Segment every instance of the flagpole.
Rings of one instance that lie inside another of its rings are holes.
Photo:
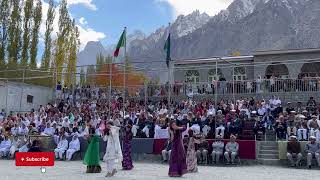
[[[126,68],[127,52],[127,46],[126,48],[127,44],[126,41],[127,27],[125,27],[124,30],[125,34],[123,35],[125,35],[125,39],[124,52],[125,56],[124,63],[124,80],[123,85],[124,85],[123,89],[124,87],[123,98],[123,118],[125,115],[125,111],[126,95]]]
[[[109,111],[108,115],[110,119],[111,109],[111,103],[112,89],[112,68],[114,56],[112,56],[111,61],[110,63],[109,61],[109,75],[110,73],[109,82]]]
[[[169,107],[167,108],[170,108],[171,102],[171,74],[170,63],[171,59],[170,60],[169,58],[168,69],[168,78],[169,86],[168,99],[168,103]],[[168,28],[169,34],[170,36],[170,32],[171,24],[170,22]],[[171,45],[169,47],[170,49],[171,47]],[[170,54],[170,59],[171,57],[171,56]],[[171,44],[171,43],[170,41],[170,44]],[[171,38],[170,40],[171,41]]]

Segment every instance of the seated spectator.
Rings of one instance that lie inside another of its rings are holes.
[[[287,157],[290,163],[291,167],[298,166],[302,158],[300,143],[297,140],[296,136],[290,136],[290,139],[288,143],[287,144]],[[296,158],[296,161],[294,162],[293,158]]]
[[[29,130],[26,125],[25,123],[22,123],[18,130],[18,133],[16,133],[20,136],[23,136],[28,135],[29,131]]]
[[[14,127],[11,128],[11,135],[16,136],[18,135],[18,132],[19,128],[17,122],[16,124],[15,122]]]
[[[20,152],[28,152],[28,151],[30,147],[30,145],[29,141],[28,141],[26,136],[20,138],[21,142],[18,150]]]
[[[286,123],[287,123],[287,134],[289,137],[292,133],[295,137],[296,135],[297,130],[295,122],[296,117],[295,116],[296,112],[295,111],[291,111],[289,115],[288,119]]]
[[[236,156],[238,155],[239,145],[236,141],[235,143],[236,137],[235,135],[231,135],[230,138],[230,142],[227,143],[225,147],[225,151],[224,155],[227,161],[227,164],[230,164],[231,161],[231,164],[235,164],[234,161]]]
[[[310,170],[311,168],[312,158],[316,158],[318,165],[319,167],[320,165],[320,144],[316,142],[316,138],[314,136],[310,136],[310,138],[308,139],[311,141],[307,143],[305,147],[305,150],[307,154],[307,165]]]
[[[206,163],[208,163],[207,159],[208,153],[209,144],[208,143],[205,139],[205,136],[202,136],[200,140],[200,142],[201,143],[197,144],[197,149],[196,153],[198,161],[198,163],[208,164]]]
[[[136,137],[136,136],[138,132],[139,128],[138,123],[139,125],[140,116],[141,114],[140,113],[136,113],[136,116],[134,120],[133,121],[132,132],[134,137]]]
[[[218,134],[217,139],[216,141],[212,143],[212,159],[213,163],[214,163],[218,164],[221,156],[223,153],[224,147],[224,143],[222,138],[223,137],[219,135]]]
[[[267,109],[265,116],[263,116],[263,120],[266,124],[266,129],[267,127],[270,131],[272,128],[272,126],[274,122],[274,118],[271,113],[270,109]]]
[[[42,135],[53,136],[55,132],[55,129],[49,125],[51,124],[49,123],[47,123],[46,127],[42,133],[40,134]]]
[[[66,136],[62,135],[61,138],[61,139],[58,144],[56,149],[54,150],[56,159],[60,159],[59,158],[62,160],[63,159],[63,155],[66,151],[68,147],[68,141],[66,140]]]
[[[32,143],[32,144],[29,150],[27,151],[30,152],[41,152],[40,141],[36,140],[35,139]]]
[[[165,147],[162,151],[162,156],[163,162],[166,162],[170,160],[171,152],[172,142],[171,138],[169,138],[166,143],[165,146]],[[169,136],[172,137],[173,137],[173,135]]]
[[[261,132],[263,133],[261,134],[265,134],[265,121],[264,123],[263,118],[257,118],[257,120],[254,125],[254,129],[253,129],[256,136],[258,136],[258,133]]]
[[[69,144],[69,147],[66,153],[66,158],[69,162],[70,161],[74,153],[80,150],[80,142],[77,135],[73,135],[72,140]]]
[[[320,140],[320,120],[318,120],[316,115],[312,115],[312,119],[309,120],[307,124],[310,134],[310,136],[314,136],[317,140]]]
[[[38,135],[39,133],[38,134],[38,130],[35,126],[35,123],[30,123],[29,128],[29,135]]]
[[[20,144],[21,146],[21,142],[20,138],[17,137],[19,136],[14,136],[14,138],[12,142],[12,144],[10,148],[10,157],[13,158],[15,154],[16,151],[18,151]]]
[[[307,132],[308,130],[306,117],[304,115],[300,115],[297,117],[301,120],[296,124],[297,126],[297,132],[298,140],[301,141],[307,141],[308,137],[307,139]]]
[[[286,125],[285,121],[284,116],[280,115],[282,116],[279,116],[279,119],[277,119],[275,124],[274,127],[276,132],[277,138],[281,140],[286,139]]]
[[[0,157],[2,158],[7,156],[10,150],[11,144],[11,140],[7,137],[9,136],[5,135],[3,140],[1,141],[0,146]]]
[[[142,131],[147,138],[151,137],[150,136],[150,129],[152,128],[153,124],[153,117],[150,113],[148,116],[148,118],[145,122],[145,126],[143,127]]]
[[[221,110],[219,110],[217,111],[216,122],[216,128],[217,126],[215,136],[216,138],[219,135],[221,135],[222,138],[224,138],[225,127],[224,120],[224,115],[223,115]]]

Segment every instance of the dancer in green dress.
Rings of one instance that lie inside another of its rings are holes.
[[[101,171],[101,167],[99,163],[100,159],[99,154],[99,136],[95,135],[95,130],[94,128],[90,128],[89,131],[89,136],[88,140],[90,143],[87,149],[84,159],[84,164],[88,165],[87,166],[86,174],[87,173],[100,173]]]

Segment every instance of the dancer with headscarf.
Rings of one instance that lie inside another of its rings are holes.
[[[101,167],[99,163],[100,159],[99,154],[99,136],[95,135],[95,129],[91,127],[89,129],[89,134],[88,139],[89,143],[90,143],[88,147],[84,158],[84,162],[87,166],[86,174],[87,173],[100,173],[101,171]]]
[[[123,158],[122,154],[121,145],[120,147],[119,132],[120,128],[114,125],[112,121],[109,121],[106,126],[104,138],[104,141],[107,141],[106,153],[105,154],[103,158],[103,159],[107,164],[107,172],[106,177],[110,177],[114,176],[117,172],[116,167],[117,169],[117,165],[121,163]]]
[[[173,135],[172,148],[170,160],[169,165],[169,171],[168,175],[171,177],[180,177],[185,174],[187,173],[187,169],[186,158],[185,150],[183,145],[182,132],[186,131],[186,127],[181,127],[177,126],[176,122],[171,120],[169,128],[173,131]]]
[[[131,154],[131,143],[133,136],[133,135],[131,131],[132,126],[131,124],[127,124],[125,127],[124,131],[123,144],[123,157],[122,166],[123,170],[132,170],[134,166],[133,166]]]

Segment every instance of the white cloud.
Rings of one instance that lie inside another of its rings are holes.
[[[98,41],[105,38],[107,36],[102,32],[98,32],[88,26],[88,23],[83,16],[79,20],[79,25],[77,25],[80,33],[80,37],[79,37],[81,45],[80,46],[80,50],[82,50],[89,41]],[[42,22],[40,28],[40,42],[44,42],[44,36],[46,29],[46,23],[47,13],[49,6],[49,4],[43,0],[42,1],[43,5],[42,12],[43,13],[42,18]],[[59,16],[59,7],[56,7],[55,10],[55,18],[53,24],[53,28],[52,37],[55,38],[57,37],[57,33],[59,30],[58,22]],[[81,0],[79,1],[83,1],[85,0]],[[88,0],[86,1],[90,1],[91,2],[92,1]],[[75,1],[77,0],[72,0]]]
[[[95,4],[94,5],[92,1],[94,0],[67,0],[67,3],[70,5],[82,4],[83,5],[89,9],[95,11],[97,10],[97,8]]]
[[[82,25],[85,25],[89,23],[84,19],[86,18],[82,17],[79,19],[79,23]]]
[[[100,32],[98,32],[90,28],[85,28],[81,26],[77,25],[80,33],[80,38],[79,38],[81,43],[80,48],[81,51],[89,41],[98,41],[105,38],[107,36],[104,33]]]
[[[210,15],[212,16],[217,14],[222,10],[227,8],[233,1],[234,0],[156,0],[156,2],[165,2],[169,4],[169,5],[173,7],[173,12],[175,17],[182,14],[187,15],[191,13],[196,10],[198,10],[201,12],[205,12]]]

